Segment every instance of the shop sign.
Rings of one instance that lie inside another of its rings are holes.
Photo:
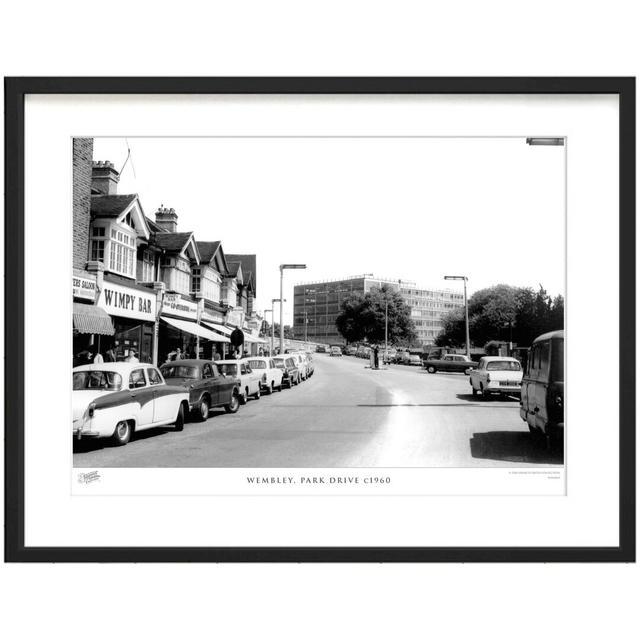
[[[164,295],[162,312],[168,314],[188,318],[193,320],[197,320],[197,304],[188,300],[183,299],[179,294],[169,293]]]
[[[207,310],[203,310],[201,316],[201,320],[210,322],[215,323],[224,324],[224,314],[220,313],[212,312]]]
[[[74,276],[72,277],[73,295],[74,298],[79,298],[93,301],[95,299],[96,289],[96,282],[95,278]]]
[[[244,312],[242,308],[237,309],[229,310],[227,314],[227,324],[233,326],[240,327],[243,325],[244,317]]]
[[[154,292],[146,293],[143,291],[105,281],[99,297],[97,305],[103,308],[112,316],[118,316],[139,319],[154,322],[156,311],[156,296]]]

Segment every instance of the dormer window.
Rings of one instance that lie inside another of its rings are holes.
[[[132,229],[128,230],[124,227],[114,223],[101,222],[92,226],[91,233],[90,260],[104,262],[106,270],[131,278],[135,278],[136,248],[136,232]]]

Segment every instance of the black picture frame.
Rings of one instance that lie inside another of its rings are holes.
[[[30,77],[26,78],[5,78],[5,493],[5,560],[11,562],[635,562],[635,451],[635,78],[625,77],[308,77]],[[24,142],[24,97],[30,94],[440,94],[615,94],[619,97],[620,279],[620,332],[619,369],[620,435],[619,460],[619,545],[610,547],[234,547],[144,547],[26,547],[24,539],[24,452],[24,294]]]

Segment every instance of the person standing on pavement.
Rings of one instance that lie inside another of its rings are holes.
[[[135,350],[130,350],[129,354],[125,360],[127,362],[135,363],[139,363],[139,359],[137,358],[137,354]]]

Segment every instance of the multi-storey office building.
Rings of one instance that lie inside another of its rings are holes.
[[[385,285],[395,291],[399,291],[405,302],[411,309],[411,314],[418,336],[418,342],[423,345],[432,345],[442,328],[442,317],[453,309],[464,305],[464,294],[448,290],[441,290],[420,288],[413,281],[385,279],[365,274],[331,281],[305,283],[294,286],[294,322],[293,329],[295,338],[329,344],[337,344],[345,342],[337,330],[335,324],[343,300],[354,293],[365,293]]]

